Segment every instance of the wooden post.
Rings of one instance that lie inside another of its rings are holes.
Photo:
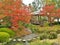
[[[51,27],[53,22],[54,22],[54,18],[50,16],[48,16],[48,21],[50,24]]]

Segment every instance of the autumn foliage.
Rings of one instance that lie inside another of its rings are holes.
[[[29,23],[31,18],[31,15],[29,10],[28,7],[22,6],[22,1],[20,0],[2,0],[0,3],[0,15],[9,16],[11,19],[10,20],[12,24],[13,27],[19,28],[18,22],[21,21],[27,23]]]
[[[56,17],[60,17],[60,8],[56,9],[55,5],[47,5],[43,7],[43,9],[40,14],[41,16],[45,16]]]
[[[51,23],[55,22],[54,21],[54,18],[60,18],[60,8],[56,8],[55,5],[46,5],[44,6],[42,11],[40,11],[40,15],[43,16],[47,16],[48,17],[48,21]],[[52,17],[53,17],[53,18],[52,19]]]
[[[55,6],[53,5],[47,5],[43,7],[43,9],[40,14],[43,16],[52,16],[51,13],[54,13],[55,9]]]

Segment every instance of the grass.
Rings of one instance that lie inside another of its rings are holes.
[[[40,27],[40,25],[32,25],[34,24],[24,25],[26,26],[31,29],[33,29],[31,30],[37,32],[46,31],[50,31],[48,30],[55,31],[60,30],[60,25],[49,26],[48,23],[45,23],[44,27]],[[29,41],[30,45],[52,45],[52,43],[57,41],[57,39],[49,39],[51,40],[48,39],[44,41],[44,40],[43,40],[38,39],[34,40],[30,42]],[[18,43],[15,45],[24,45],[19,43]]]
[[[57,41],[57,39],[49,40],[50,39],[43,40],[36,39],[32,40],[30,43],[29,41],[29,45],[53,45],[51,44]],[[19,42],[14,45],[25,45],[21,42]]]
[[[43,27],[42,27],[39,25],[34,25],[30,23],[31,24],[24,24],[25,28],[26,27],[32,30],[32,32],[35,32],[46,31],[50,30],[55,31],[60,30],[60,24],[52,25],[54,26],[49,26],[49,23],[47,22],[45,22]],[[20,22],[20,25],[23,25],[23,23]]]
[[[51,44],[57,40],[55,39],[51,40],[47,39],[48,40],[42,40],[36,39],[28,43],[31,45],[53,45]],[[24,45],[22,43],[18,43],[15,45]]]
[[[15,45],[24,45],[22,43],[18,43]]]
[[[42,31],[53,31],[57,32],[55,31],[60,30],[60,25],[48,26],[48,23],[42,27],[39,25],[35,25],[31,24],[27,25],[28,28],[32,30],[32,32],[38,32],[36,33],[40,32],[39,33]]]

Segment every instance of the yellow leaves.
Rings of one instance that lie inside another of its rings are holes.
[[[55,0],[44,0],[47,5],[51,5],[52,4],[56,5],[57,3],[57,1]]]
[[[55,4],[57,2],[53,2],[52,0],[45,0],[46,5]]]
[[[46,4],[50,4],[51,2],[51,0],[45,0]]]

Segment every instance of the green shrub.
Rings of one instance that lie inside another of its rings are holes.
[[[57,32],[54,30],[47,30],[44,32],[48,33],[53,32]]]
[[[49,35],[49,39],[56,39],[57,37],[57,33],[55,32],[50,32]]]
[[[8,28],[0,28],[0,32],[5,32],[10,34],[10,37],[13,37],[15,34],[16,33],[12,30]]]
[[[57,30],[56,33],[59,34],[60,34],[60,30]]]
[[[30,31],[31,29],[32,33],[34,33],[38,32],[39,33],[38,29],[36,28],[31,28]]]
[[[47,39],[48,38],[48,34],[47,33],[43,33],[41,34],[40,35],[40,40]]]
[[[57,37],[57,33],[55,32],[46,33],[44,32],[45,33],[40,33],[40,40],[47,39],[56,39]]]
[[[8,33],[4,32],[0,32],[0,43],[1,43],[9,41],[10,35]]]

